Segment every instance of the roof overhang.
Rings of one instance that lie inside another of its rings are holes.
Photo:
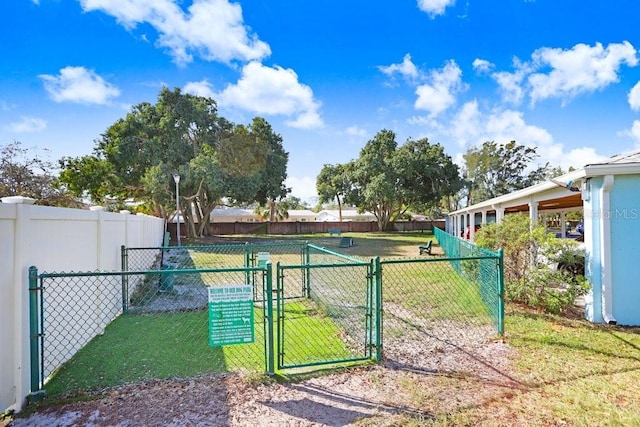
[[[505,209],[505,212],[512,212],[527,211],[530,203],[538,203],[538,210],[572,208],[582,206],[581,192],[575,192],[560,186],[556,183],[551,181],[546,181],[536,185],[504,195],[493,198],[474,205],[451,212],[450,215],[461,214],[472,212],[487,211],[494,211],[497,209]],[[580,184],[586,176],[584,168],[558,177],[554,180],[561,182],[568,182],[572,181],[576,184]]]
[[[640,174],[640,151],[626,155],[617,156],[605,162],[586,165],[582,168],[557,177],[552,181],[548,181],[504,195],[464,208],[451,212],[450,215],[462,214],[471,212],[492,211],[503,209],[507,212],[529,211],[529,204],[536,203],[539,211],[562,210],[574,209],[582,207],[582,192],[576,192],[557,184],[556,182],[572,183],[579,188],[582,188],[582,183],[587,179],[601,176],[616,175]]]

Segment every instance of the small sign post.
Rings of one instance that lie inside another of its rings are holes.
[[[209,341],[209,346],[220,346],[234,344],[253,343],[255,338],[254,332],[253,287],[250,285],[230,285],[226,286],[213,286],[208,288]]]

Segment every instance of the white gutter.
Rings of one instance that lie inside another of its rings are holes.
[[[585,176],[590,177],[612,175],[619,175],[636,174],[640,173],[640,163],[613,163],[611,164],[601,164],[587,165],[583,170]]]
[[[601,275],[602,279],[603,315],[604,321],[609,324],[616,324],[617,322],[613,316],[613,305],[611,253],[611,238],[610,190],[614,182],[614,175],[605,175],[603,185],[600,191],[600,252],[602,267]]]

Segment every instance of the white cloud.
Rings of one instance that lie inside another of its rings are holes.
[[[414,105],[416,109],[427,111],[431,117],[436,116],[449,108],[455,104],[455,95],[466,87],[461,80],[462,72],[455,61],[451,60],[440,70],[432,70],[428,78],[429,83],[418,86],[416,90],[417,98]]]
[[[116,18],[119,23],[129,30],[140,24],[148,23],[159,33],[158,45],[167,49],[177,64],[186,64],[192,62],[194,53],[206,60],[228,63],[233,60],[251,61],[261,59],[270,55],[270,47],[255,35],[250,33],[250,29],[244,25],[241,6],[236,3],[231,3],[227,0],[194,0],[186,12],[173,0],[79,0],[84,11],[98,10]]]
[[[211,98],[215,98],[215,94],[213,90],[212,86],[206,79],[198,82],[189,82],[183,86],[183,92],[186,93],[197,96]]]
[[[612,43],[605,48],[600,42],[592,46],[578,44],[569,49],[550,48],[544,47],[536,50],[532,53],[530,61],[521,61],[515,57],[513,61],[514,71],[497,71],[490,74],[500,87],[503,101],[518,105],[525,97],[529,97],[532,106],[538,101],[550,98],[560,98],[564,104],[580,94],[601,90],[611,84],[618,82],[620,68],[625,64],[632,67],[638,65],[637,50],[627,41],[620,43]],[[487,60],[475,59],[473,65],[477,71],[488,72],[490,64]]]
[[[513,61],[515,72],[506,72],[504,71],[492,73],[492,78],[499,84],[502,94],[502,101],[507,102],[513,105],[519,105],[522,101],[525,95],[525,90],[523,86],[523,81],[525,78],[531,71],[530,65],[526,63],[521,62],[518,58],[514,58]]]
[[[455,0],[418,0],[418,8],[423,11],[429,14],[432,18],[438,15],[443,15],[446,8],[455,4]]]
[[[631,133],[634,139],[636,147],[640,147],[640,122],[639,120],[635,120],[632,126]]]
[[[292,189],[291,195],[299,198],[304,201],[310,202],[311,203],[317,201],[318,196],[316,188],[316,179],[308,176],[302,177],[295,177],[289,176],[285,181],[285,185]]]
[[[378,69],[383,73],[388,76],[393,77],[396,73],[410,80],[414,80],[419,77],[419,73],[417,68],[411,59],[411,54],[406,54],[403,59],[403,62],[399,64],[393,64],[386,66],[378,66]]]
[[[45,88],[51,98],[57,103],[66,102],[70,102],[88,104],[109,104],[111,99],[120,95],[120,90],[106,81],[92,70],[89,70],[83,67],[75,67],[69,66],[61,69],[59,76],[49,75],[40,75],[39,77],[43,80]]]
[[[621,136],[627,136],[631,137],[635,144],[636,148],[640,148],[640,120],[635,120],[632,125],[631,129],[619,132],[618,134]]]
[[[300,114],[293,120],[285,121],[286,125],[294,128],[305,129],[309,129],[321,127],[324,125],[323,121],[316,109],[315,108],[310,110],[305,111]]]
[[[297,74],[293,70],[280,67],[268,67],[256,62],[251,62],[243,68],[241,77],[235,85],[230,84],[221,92],[216,95],[220,105],[235,107],[258,114],[279,115],[294,117],[286,124],[292,127],[303,128],[311,128],[324,126],[319,113],[320,103],[314,100],[313,93],[310,87],[299,82]]]
[[[472,65],[474,69],[478,72],[485,73],[490,72],[495,66],[494,64],[486,60],[478,58],[477,58],[473,61]]]
[[[350,126],[345,129],[344,133],[348,135],[360,137],[365,137],[366,135],[366,130],[357,126],[353,125],[355,126]]]
[[[459,146],[463,147],[469,144],[471,141],[476,142],[477,134],[482,125],[480,112],[478,108],[478,104],[476,100],[474,100],[464,104],[454,117],[449,128],[449,133],[456,141]]]
[[[578,168],[582,167],[588,164],[591,164],[607,160],[607,156],[599,155],[594,148],[590,147],[582,147],[580,148],[572,149],[567,153],[563,153],[564,158],[563,163],[568,164],[563,169],[566,171],[570,165],[571,166]]]
[[[485,120],[485,130],[486,134],[492,136],[491,140],[506,142],[515,140],[522,144],[529,146],[535,146],[539,147],[538,154],[541,154],[540,149],[549,151],[549,146],[553,143],[553,139],[550,133],[544,129],[536,126],[527,124],[523,117],[523,113],[515,110],[506,110],[490,114]]]
[[[518,72],[513,73],[505,72],[498,72],[493,74],[493,77],[501,88],[502,96],[501,98],[504,102],[508,102],[514,105],[518,105],[522,102],[524,95],[524,91],[521,85],[524,75]]]
[[[635,48],[627,41],[620,43],[613,43],[604,48],[601,43],[597,43],[593,46],[578,44],[568,50],[545,48],[538,49],[532,55],[533,63],[536,69],[545,68],[552,68],[548,73],[535,73],[530,75],[527,80],[530,87],[530,96],[532,103],[549,98],[562,98],[565,102],[580,94],[598,90],[619,81],[618,71],[622,65],[636,66],[638,62]]]
[[[634,85],[634,86],[630,91],[628,95],[628,101],[630,106],[632,110],[636,111],[640,111],[640,82],[639,82]]]
[[[534,163],[541,165],[548,162],[553,166],[559,166],[565,170],[571,167],[580,167],[605,158],[597,154],[595,149],[591,147],[580,147],[566,151],[563,144],[555,141],[553,137],[546,129],[527,123],[522,112],[514,110],[499,110],[484,112],[480,110],[478,103],[474,100],[463,105],[457,113],[449,126],[443,127],[454,140],[462,147],[478,146],[488,141],[494,141],[499,144],[504,144],[514,140],[519,144],[535,148],[539,156]],[[463,164],[461,152],[456,158]],[[638,140],[640,143],[640,121],[638,127]]]
[[[9,124],[8,128],[11,132],[18,133],[33,133],[43,131],[47,126],[47,122],[44,120],[39,118],[24,116],[20,117],[20,121]]]

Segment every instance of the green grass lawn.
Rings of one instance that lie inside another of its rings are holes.
[[[143,381],[149,379],[185,378],[219,372],[266,372],[264,338],[263,309],[255,308],[255,341],[250,344],[239,344],[216,347],[209,346],[207,325],[208,311],[197,311],[138,315],[128,314],[120,316],[107,326],[104,335],[96,337],[71,358],[45,385],[47,397],[97,390],[126,383]],[[305,363],[354,357],[354,353],[342,341],[341,329],[323,315],[314,310],[312,302],[287,301],[281,314],[286,317],[287,359],[290,363]]]
[[[640,425],[640,328],[626,328],[607,325],[595,325],[581,319],[571,319],[511,309],[506,317],[507,341],[519,352],[514,362],[518,377],[526,387],[507,402],[507,407],[519,417],[538,425],[562,420],[569,425],[616,425],[625,426]],[[504,405],[500,402],[496,402],[498,408]]]

